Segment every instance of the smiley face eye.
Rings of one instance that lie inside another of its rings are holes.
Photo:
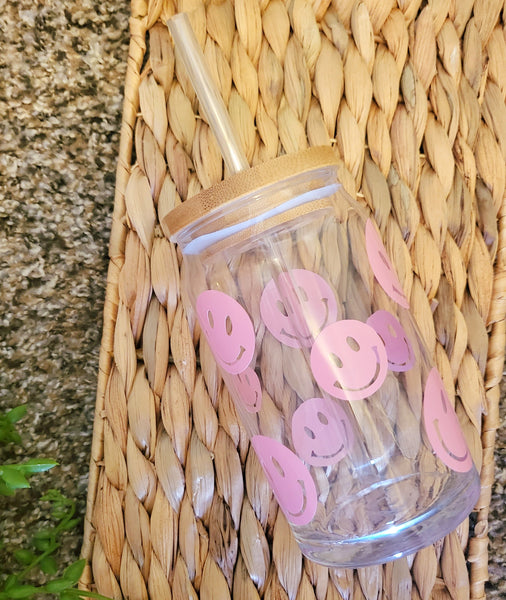
[[[304,426],[304,431],[307,436],[311,439],[314,440],[316,437],[315,433],[308,427],[306,426]]]
[[[322,423],[324,425],[328,425],[329,423],[329,421],[327,417],[323,412],[319,411],[317,413],[317,417],[321,424]]]
[[[381,251],[379,251],[378,254],[380,258],[384,264],[387,269],[391,271],[392,267],[389,259],[385,253]]]
[[[212,313],[211,310],[208,310],[207,313],[207,319],[209,324],[211,328],[214,328],[214,318]]]
[[[299,286],[298,288],[299,296],[300,299],[305,302],[308,302],[309,298],[307,293],[305,289],[303,287]]]
[[[346,341],[346,342],[351,349],[356,352],[360,351],[360,346],[357,340],[351,336],[347,336]]]
[[[285,472],[281,465],[278,461],[274,456],[271,456],[271,460],[274,467],[281,477],[284,478],[285,476]]]
[[[337,355],[331,352],[330,355],[335,365],[338,369],[342,369],[344,365],[344,364],[340,357]]]
[[[442,405],[443,410],[446,415],[448,412],[448,408],[446,399],[444,395],[443,391],[441,391],[440,394]]]
[[[230,336],[232,333],[233,326],[231,317],[229,316],[227,316],[225,322],[225,329],[228,336]]]
[[[276,307],[281,314],[285,317],[289,316],[288,315],[285,304],[280,300],[277,300],[276,303]]]
[[[397,332],[391,323],[389,323],[388,326],[388,330],[390,334],[391,338],[397,338]]]

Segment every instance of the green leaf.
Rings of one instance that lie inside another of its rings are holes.
[[[12,496],[15,494],[15,490],[14,490],[5,484],[0,475],[0,495],[5,496]]]
[[[30,565],[35,558],[35,554],[31,551],[26,549],[19,549],[14,552],[14,556],[18,562],[25,566]]]
[[[37,532],[32,539],[32,543],[35,548],[41,552],[45,552],[49,550],[54,544],[53,539],[52,541],[52,536],[48,537],[37,537],[39,532]]]
[[[80,559],[70,565],[65,569],[64,574],[64,578],[68,580],[72,581],[72,585],[78,582],[84,570],[86,563],[86,559]]]
[[[7,443],[13,442],[16,443],[21,443],[21,438],[14,425],[18,421],[26,414],[26,406],[22,405],[10,410],[0,415],[0,442]]]
[[[47,471],[51,469],[59,463],[51,459],[36,458],[34,459],[30,459],[25,462],[18,465],[18,468],[25,473],[30,473],[30,474],[42,472]]]
[[[14,426],[4,420],[4,422],[0,421],[0,441],[6,443],[13,442],[17,444],[21,443],[21,437],[16,430]]]
[[[5,591],[9,591],[10,588],[17,584],[17,578],[15,575],[11,574],[12,575],[9,575],[5,581],[4,586]]]
[[[17,584],[9,588],[8,592],[8,596],[14,600],[28,598],[36,594],[40,591],[40,588],[30,585]]]
[[[61,503],[65,504],[68,503],[68,499],[58,490],[54,489],[49,489],[41,498],[41,500],[50,502],[55,503]]]
[[[37,531],[34,534],[33,538],[36,540],[48,540],[52,538],[53,536],[53,530],[49,528],[42,528]]]
[[[68,531],[81,524],[81,519],[79,518],[69,520],[62,528],[61,526],[61,530]]]
[[[26,414],[27,410],[27,405],[19,405],[10,410],[6,413],[6,417],[9,423],[13,424],[17,422],[23,418]]]
[[[30,484],[22,472],[18,469],[18,465],[2,465],[0,468],[0,476],[4,481],[9,488],[14,489],[29,488]]]
[[[65,578],[59,578],[51,581],[47,583],[43,586],[46,591],[50,593],[58,594],[67,589],[73,585],[71,581]]]
[[[78,594],[74,594],[68,590],[64,590],[59,594],[60,600],[74,600],[79,597]]]
[[[71,516],[75,510],[75,504],[74,500],[68,499],[62,494],[58,490],[50,489],[41,499],[45,501],[48,501],[52,504],[51,515],[53,519],[62,520],[70,515]]]
[[[52,509],[51,513],[51,517],[56,520],[58,521],[62,521],[70,516],[72,512],[72,510],[67,507],[57,506]]]
[[[47,575],[55,575],[58,570],[58,566],[54,557],[49,555],[44,557],[40,561],[39,565],[42,571]]]

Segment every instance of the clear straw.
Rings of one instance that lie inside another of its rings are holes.
[[[231,173],[235,173],[249,168],[248,162],[239,142],[223,100],[208,71],[203,53],[197,41],[186,13],[178,13],[168,20],[167,24],[186,69],[188,75],[203,109],[210,126],[216,138],[224,160]]]

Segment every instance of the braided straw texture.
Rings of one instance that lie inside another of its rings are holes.
[[[80,585],[117,599],[278,599],[303,600],[449,599],[484,598],[487,575],[487,518],[494,472],[493,456],[505,343],[506,233],[505,175],[506,143],[506,6],[502,0],[132,0],[131,33],[115,199],[83,554],[89,561]],[[385,565],[352,570],[323,568],[303,558],[272,495],[204,341],[192,333],[183,310],[179,253],[163,234],[162,220],[174,206],[227,176],[220,154],[164,23],[176,11],[187,11],[251,165],[314,145],[332,145],[340,162],[340,178],[348,192],[369,207],[379,226],[424,337],[453,401],[482,480],[482,493],[472,518],[443,540],[411,556]]]

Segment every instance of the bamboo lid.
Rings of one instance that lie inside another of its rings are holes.
[[[309,172],[315,169],[337,165],[336,155],[330,146],[323,146],[319,147],[313,147],[295,154],[287,154],[257,165],[247,170],[234,174],[228,178],[188,199],[168,213],[164,220],[164,224],[171,238],[187,226],[217,209],[241,197],[292,176]]]

